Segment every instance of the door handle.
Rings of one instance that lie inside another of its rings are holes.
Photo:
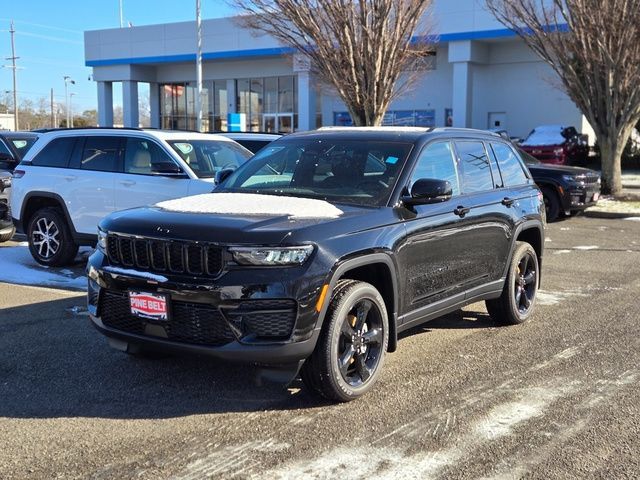
[[[130,181],[124,180],[126,181],[121,181],[120,184],[127,187],[135,185],[137,183],[134,181]]]
[[[510,207],[515,201],[515,199],[512,199],[508,197],[506,197],[500,202],[504,205],[508,207]]]
[[[456,216],[457,215],[462,218],[468,213],[469,213],[471,209],[467,207],[461,206],[459,206],[455,208],[453,212]]]

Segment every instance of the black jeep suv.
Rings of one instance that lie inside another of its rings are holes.
[[[349,401],[367,392],[379,376],[386,352],[395,351],[399,332],[482,299],[494,320],[509,324],[522,323],[531,316],[539,283],[544,241],[544,206],[541,195],[513,146],[496,135],[475,130],[400,128],[333,128],[290,135],[274,142],[226,178],[214,193],[163,202],[154,206],[113,213],[99,224],[98,250],[88,259],[88,303],[92,321],[117,349],[140,355],[159,350],[191,352],[261,365],[268,372],[291,380],[299,371],[306,386],[329,399]]]

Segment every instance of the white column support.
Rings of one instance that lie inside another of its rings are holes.
[[[123,96],[123,119],[124,127],[131,127],[135,128],[139,127],[139,118],[138,95],[138,81],[131,81],[127,80],[122,82]]]
[[[453,64],[453,96],[452,100],[453,118],[453,127],[473,127],[473,72],[476,64],[486,64],[489,60],[489,49],[487,45],[477,41],[465,40],[467,41],[457,41],[449,43],[449,49],[448,58],[449,62]]]
[[[98,92],[98,125],[102,127],[113,127],[113,89],[112,82],[99,81],[97,82]]]
[[[149,85],[149,94],[150,116],[150,128],[161,128],[160,107],[160,93],[159,84],[152,81]]]
[[[472,124],[473,90],[473,65],[469,62],[457,62],[453,64],[453,97],[452,101],[453,117],[453,127],[471,128]]]
[[[314,130],[316,127],[316,93],[313,82],[313,78],[309,71],[300,71],[297,76],[298,118],[298,130],[302,131],[309,130]]]

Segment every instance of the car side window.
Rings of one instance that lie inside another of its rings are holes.
[[[68,165],[77,139],[70,137],[62,137],[51,140],[33,159],[31,165],[38,166],[60,168],[66,168]]]
[[[459,166],[461,174],[462,186],[462,192],[466,194],[490,190],[494,189],[494,184],[489,160],[485,151],[484,144],[480,141],[456,141],[455,145],[459,160]]]
[[[491,143],[491,149],[495,155],[502,175],[504,186],[508,186],[519,185],[527,183],[528,179],[521,162],[512,148],[505,144],[501,143]]]
[[[152,174],[151,166],[156,163],[165,162],[175,163],[173,159],[159,146],[155,143],[147,139],[141,138],[128,137],[125,144],[124,163],[124,173],[149,175]]]
[[[80,168],[86,170],[112,172],[116,172],[120,171],[119,165],[121,154],[121,137],[110,136],[96,137],[87,137],[81,159]]]
[[[420,154],[411,178],[411,186],[417,179],[428,178],[450,181],[453,195],[461,194],[456,162],[450,142],[436,142],[428,145]]]

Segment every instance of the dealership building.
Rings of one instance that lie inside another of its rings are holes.
[[[526,136],[536,125],[549,124],[573,125],[580,131],[592,134],[588,124],[575,105],[559,87],[559,81],[553,71],[536,57],[512,31],[506,29],[476,0],[435,0],[433,10],[438,40],[432,68],[424,73],[412,90],[392,103],[384,122],[389,125],[444,126],[505,129],[513,136]],[[257,34],[244,28],[234,17],[202,21],[203,95],[203,129],[207,131],[237,129],[259,131],[279,131],[306,130],[329,125],[349,125],[351,121],[345,106],[331,89],[316,82],[307,62],[269,36]],[[139,96],[141,91],[147,92],[151,127],[194,130],[196,126],[196,25],[194,21],[85,32],[85,63],[92,68],[98,91],[98,121],[101,126],[113,126],[113,104],[122,104],[124,126],[138,126],[140,121]],[[122,103],[113,94],[115,83],[122,83]]]

